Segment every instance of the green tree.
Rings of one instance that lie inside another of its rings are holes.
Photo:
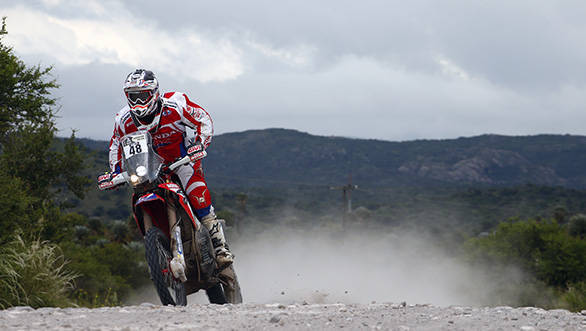
[[[506,266],[514,266],[519,267],[529,275],[528,283],[532,281],[535,285],[542,283],[559,292],[569,294],[560,296],[574,309],[578,309],[577,300],[584,297],[584,293],[580,293],[584,288],[583,284],[586,280],[586,241],[579,238],[570,236],[563,226],[559,225],[555,220],[538,222],[534,220],[501,222],[495,232],[485,237],[470,239],[465,246],[467,254],[472,261],[481,264],[487,264],[497,269]],[[582,301],[582,310],[586,303]],[[533,300],[539,300],[537,295]],[[555,302],[550,304],[555,307]],[[523,284],[528,286],[532,284]]]
[[[75,274],[68,271],[66,258],[72,255],[63,254],[60,247],[74,238],[74,227],[88,221],[78,214],[63,212],[59,200],[71,192],[81,199],[89,179],[80,175],[84,158],[73,134],[64,143],[55,138],[57,131],[55,124],[55,100],[49,92],[59,86],[50,75],[51,67],[28,66],[15,55],[12,49],[4,44],[2,38],[6,33],[5,17],[0,32],[0,200],[0,225],[2,229],[0,233],[0,279],[3,283],[0,292],[0,306],[5,307],[24,304],[35,306],[71,304],[67,298]]]
[[[18,178],[6,173],[0,169],[0,202],[0,227],[2,230],[0,233],[0,245],[4,244],[12,240],[14,233],[21,224],[31,224],[40,217],[40,212],[32,210],[32,206],[35,205],[36,199],[26,194],[26,191],[22,189],[26,184]]]
[[[2,28],[0,30],[0,36],[6,34],[7,34],[6,27],[6,17],[3,17],[2,20]]]
[[[568,230],[569,234],[573,236],[576,236],[584,239],[586,236],[586,215],[582,214],[576,214],[578,215],[574,215],[569,219]]]
[[[568,213],[567,209],[563,206],[556,206],[554,209],[553,213],[553,217],[557,222],[561,224],[565,223],[566,219],[567,219]]]
[[[55,129],[51,123],[37,128],[32,125],[26,125],[21,129],[17,130],[6,136],[2,155],[0,159],[0,167],[9,170],[12,175],[25,181],[30,195],[46,200],[50,199],[52,195],[60,191],[59,187],[63,186],[80,198],[84,197],[84,191],[88,183],[88,178],[78,175],[83,166],[83,155],[76,143],[73,133],[63,147],[63,151],[57,151],[55,144]]]
[[[42,240],[59,240],[66,236],[65,231],[75,224],[67,223],[68,217],[63,215],[54,198],[58,194],[66,190],[81,198],[89,180],[83,176],[79,175],[83,166],[83,155],[76,143],[74,133],[64,144],[56,145],[55,108],[55,100],[49,92],[59,86],[50,75],[51,67],[43,68],[38,65],[29,67],[13,53],[13,49],[3,44],[2,35],[6,34],[6,26],[4,17],[0,37],[0,112],[0,188],[0,192],[12,192],[4,202],[14,208],[4,207],[7,211],[0,222],[5,225],[4,229],[22,228],[24,236],[33,236],[40,234]],[[4,231],[0,239],[4,241],[13,233]]]
[[[40,65],[29,67],[13,53],[12,48],[5,45],[0,38],[0,80],[3,84],[0,84],[0,137],[4,138],[10,131],[22,129],[26,126],[40,127],[50,125],[54,120],[55,113],[53,109],[56,100],[51,96],[50,91],[58,86],[54,78],[50,78],[51,67],[41,68]],[[5,21],[3,21],[3,29],[5,32]]]

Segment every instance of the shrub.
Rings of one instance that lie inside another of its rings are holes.
[[[586,282],[582,282],[573,284],[569,287],[568,291],[563,294],[562,299],[566,306],[566,308],[572,311],[580,311],[586,309]]]
[[[568,228],[568,233],[573,236],[582,238],[586,237],[586,215],[582,214],[579,214],[572,216],[569,221]]]
[[[474,238],[467,241],[464,247],[469,261],[481,265],[488,265],[492,269],[504,266],[514,266],[520,268],[527,276],[523,286],[529,289],[535,289],[518,296],[517,302],[512,299],[510,304],[533,305],[549,308],[565,305],[572,310],[580,310],[585,308],[586,254],[586,240],[569,235],[567,231],[555,221],[543,221],[527,220],[529,221],[504,222],[499,225],[494,233],[481,238]],[[545,291],[544,285],[550,291]]]
[[[144,260],[144,252],[142,243],[133,244],[129,246],[118,243],[104,241],[102,245],[84,246],[70,242],[61,244],[66,255],[71,261],[70,266],[79,276],[76,280],[76,286],[73,297],[78,305],[88,307],[110,306],[119,305],[132,291],[149,283],[148,269]]]
[[[68,295],[73,286],[73,281],[77,276],[66,268],[67,263],[59,247],[46,241],[36,239],[26,243],[18,234],[15,239],[0,250],[0,308],[4,309],[13,306],[30,306],[34,308],[49,306],[68,306],[73,303],[68,299]]]

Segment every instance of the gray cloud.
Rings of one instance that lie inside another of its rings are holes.
[[[0,14],[8,12],[9,35],[6,40],[15,45],[15,51],[30,63],[55,64],[55,71],[63,87],[58,92],[62,106],[60,128],[79,128],[79,135],[106,139],[110,133],[114,114],[123,103],[120,82],[134,66],[147,66],[157,72],[164,89],[184,91],[211,112],[218,133],[256,128],[287,127],[316,134],[399,140],[419,138],[448,138],[488,133],[515,134],[557,133],[585,134],[581,125],[586,119],[583,108],[586,103],[586,49],[582,42],[586,29],[586,5],[579,1],[495,1],[491,2],[449,1],[307,1],[281,2],[254,0],[248,1],[185,2],[165,4],[151,0],[134,7],[131,2],[105,1],[68,2],[56,0],[34,1],[18,4],[0,0]],[[23,25],[14,21],[35,14],[35,24]],[[35,31],[48,34],[35,39]]]

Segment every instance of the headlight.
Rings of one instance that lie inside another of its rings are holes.
[[[138,176],[134,174],[133,173],[130,177],[130,179],[131,183],[136,184],[139,180],[139,176]]]
[[[140,166],[136,168],[136,175],[141,176],[145,176],[147,174],[147,170],[145,166]]]

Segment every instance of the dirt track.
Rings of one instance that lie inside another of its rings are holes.
[[[270,304],[215,305],[199,304],[191,304],[186,307],[159,306],[148,303],[135,306],[91,309],[81,308],[43,308],[35,310],[29,307],[17,307],[0,312],[0,330],[215,330],[311,330],[337,330],[341,329],[360,330],[558,330],[586,330],[586,311],[574,314],[564,310],[545,310],[537,308],[521,308],[499,307],[492,308],[438,307],[427,305],[409,305],[389,303],[362,305],[328,304],[298,304],[292,305]]]

